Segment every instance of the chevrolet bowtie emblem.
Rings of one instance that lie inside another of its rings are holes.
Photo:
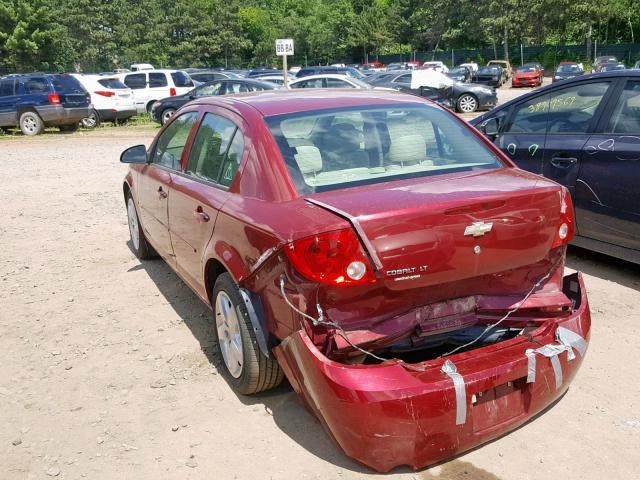
[[[482,221],[478,222],[475,222],[465,228],[464,235],[467,236],[479,237],[484,235],[492,230],[493,223],[486,223]]]

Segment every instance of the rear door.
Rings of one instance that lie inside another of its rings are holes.
[[[179,273],[193,288],[206,298],[206,292],[201,292],[203,281],[203,253],[212,235],[218,212],[229,196],[228,190],[234,178],[244,151],[244,140],[242,132],[229,114],[217,108],[214,112],[205,114],[196,133],[183,174],[175,177],[171,196],[169,200],[169,211],[171,238]]]
[[[170,96],[169,87],[169,83],[166,72],[148,72],[148,102],[158,100]]]
[[[132,90],[132,96],[133,96],[137,111],[141,113],[145,111],[148,98],[147,83],[147,73],[134,73],[125,75],[124,78],[123,83]]]
[[[197,112],[187,112],[175,118],[159,136],[151,153],[151,162],[144,167],[139,176],[137,185],[139,212],[143,229],[160,255],[173,264],[174,256],[169,233],[168,202],[171,194],[173,174],[179,171],[183,154],[197,116]]]
[[[599,133],[592,135],[584,148],[585,152],[578,176],[574,199],[579,235],[632,249],[640,250],[640,79],[636,79],[622,80],[611,97],[608,110],[603,116],[598,129]]]
[[[0,80],[0,126],[15,126],[17,123],[15,85],[16,83],[14,78],[9,78]]]

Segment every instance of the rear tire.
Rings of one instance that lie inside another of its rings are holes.
[[[148,243],[145,236],[137,214],[137,210],[130,191],[127,195],[126,200],[128,223],[132,249],[137,258],[144,260],[151,259],[157,255],[154,249]]]
[[[36,112],[31,111],[27,111],[20,115],[19,124],[21,130],[24,135],[30,136],[34,136],[39,134],[43,131],[44,127],[44,123],[40,117]]]
[[[271,389],[280,384],[283,378],[283,372],[276,360],[272,357],[268,358],[260,351],[249,315],[237,285],[228,273],[221,273],[216,280],[211,297],[214,314],[214,337],[221,355],[222,374],[233,389],[240,394],[249,395]]]

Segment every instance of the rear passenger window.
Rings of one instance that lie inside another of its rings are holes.
[[[180,170],[180,160],[194,122],[197,116],[197,112],[188,112],[177,117],[166,129],[160,136],[157,142],[154,155],[153,162],[160,165],[176,170]]]
[[[326,80],[327,84],[327,88],[355,88],[351,84],[345,81],[339,79],[331,78],[327,78]]]
[[[15,80],[12,79],[8,80],[4,80],[0,81],[0,96],[10,96],[14,95],[14,81]]]
[[[252,91],[250,87],[243,83],[235,82],[228,82],[226,83],[226,87],[225,94],[243,93]]]
[[[48,84],[46,78],[32,78],[25,81],[24,83],[25,93],[30,94],[43,93],[48,92]]]
[[[225,186],[230,186],[234,178],[240,164],[244,150],[244,141],[243,136],[240,130],[237,128],[223,165],[221,178],[219,183]]]
[[[228,119],[212,114],[206,114],[197,132],[191,152],[187,167],[186,172],[202,179],[218,183],[220,180],[220,174],[236,129],[236,125]],[[222,183],[227,185],[231,183]]]
[[[152,88],[166,87],[168,84],[167,79],[165,73],[157,72],[153,73],[149,73],[149,87]]]
[[[147,83],[146,78],[146,74],[142,73],[143,74],[135,74],[127,75],[124,80],[125,85],[132,89],[142,89],[146,88]]]
[[[609,132],[619,134],[640,134],[640,82],[636,81],[629,81],[625,87],[618,101],[610,122],[608,129]]]

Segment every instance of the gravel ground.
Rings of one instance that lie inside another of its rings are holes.
[[[215,349],[211,342],[210,312],[162,261],[139,262],[127,246],[128,234],[121,185],[126,168],[117,162],[122,149],[141,142],[148,145],[156,130],[148,128],[105,128],[91,133],[48,134],[37,137],[0,137],[0,167],[4,181],[0,196],[3,211],[0,217],[0,349],[4,354],[0,369],[0,478],[9,480],[38,478],[93,479],[358,479],[378,476],[344,456],[286,384],[269,393],[250,398],[236,396],[217,372]],[[633,265],[577,249],[570,249],[568,266],[584,271],[593,314],[592,344],[582,368],[568,393],[548,412],[515,432],[442,465],[417,472],[400,467],[384,477],[392,479],[525,479],[558,478],[589,480],[636,478],[640,457],[640,386],[636,378],[640,362],[640,269]]]

